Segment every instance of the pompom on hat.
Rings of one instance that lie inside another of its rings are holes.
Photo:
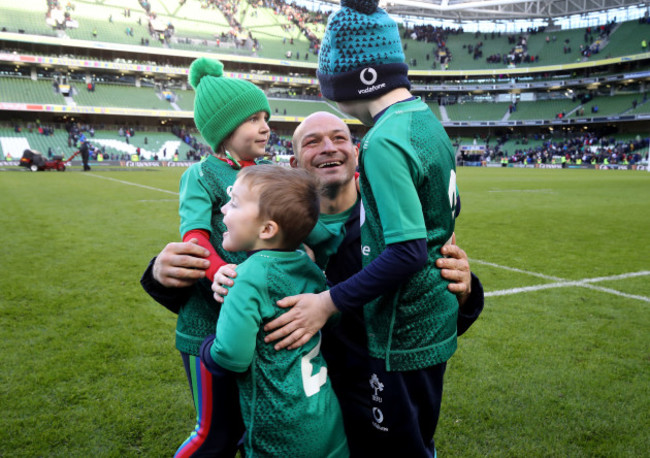
[[[223,64],[218,60],[201,57],[192,63],[189,70],[189,83],[195,90],[194,113],[195,124],[202,136],[209,144],[215,152],[226,137],[248,118],[257,112],[264,111],[270,116],[271,112],[268,101],[263,91],[252,83],[246,80],[223,77]]]
[[[411,88],[408,78],[408,71],[397,24],[388,15],[385,10],[378,7],[378,0],[341,0],[341,9],[329,17],[319,55],[317,74],[323,96],[334,101],[345,101],[375,98],[399,87]]]

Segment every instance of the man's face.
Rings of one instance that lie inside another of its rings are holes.
[[[232,189],[230,201],[220,209],[224,216],[224,222],[227,228],[227,232],[224,232],[222,245],[225,250],[234,252],[239,251],[248,251],[256,249],[259,239],[259,231],[263,225],[259,215],[259,197],[249,186],[237,179]]]
[[[318,113],[307,118],[297,129],[294,138],[295,161],[292,165],[303,168],[318,178],[324,187],[334,187],[344,185],[353,180],[357,165],[358,149],[353,145],[349,129],[338,117],[328,113]]]

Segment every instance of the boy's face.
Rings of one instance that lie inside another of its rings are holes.
[[[251,116],[234,130],[224,141],[224,146],[229,153],[239,160],[252,160],[265,155],[265,147],[268,141],[270,133],[270,129],[267,123],[268,114],[264,111],[260,111]]]
[[[259,216],[259,196],[238,178],[232,188],[230,201],[220,209],[224,216],[224,222],[228,230],[223,235],[223,240],[222,245],[225,250],[234,252],[237,251],[249,251],[257,249],[261,241],[259,235],[264,225]]]

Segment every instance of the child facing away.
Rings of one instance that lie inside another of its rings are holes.
[[[321,337],[319,332],[298,349],[279,352],[264,341],[263,325],[284,313],[275,303],[286,296],[304,293],[318,293],[326,289],[326,281],[322,271],[298,247],[314,227],[319,217],[319,194],[316,180],[304,170],[288,169],[271,165],[260,165],[241,170],[233,187],[230,200],[222,209],[227,230],[223,238],[223,248],[229,251],[248,252],[248,258],[237,267],[237,282],[231,288],[223,304],[216,328],[216,337],[206,339],[201,349],[202,362],[215,378],[230,377],[229,371],[236,372],[243,418],[246,429],[244,448],[247,457],[263,456],[310,457],[349,457],[340,408],[328,377],[325,362],[320,352]]]
[[[451,240],[454,229],[454,213],[456,202],[455,158],[451,143],[441,124],[422,100],[412,97],[397,24],[372,0],[342,0],[341,9],[329,18],[320,52],[317,74],[324,97],[336,102],[341,110],[359,119],[371,128],[362,140],[359,156],[360,188],[362,197],[361,242],[363,270],[319,295],[305,295],[283,301],[281,305],[295,307],[284,316],[267,326],[267,330],[281,328],[266,337],[268,342],[283,338],[275,348],[295,348],[324,324],[325,319],[333,313],[363,309],[370,360],[371,387],[364,383],[367,407],[355,424],[357,437],[365,437],[368,456],[395,456],[432,457],[436,454],[433,438],[439,415],[446,362],[456,350],[458,301],[435,266],[442,246]],[[295,318],[298,324],[280,328]]]
[[[177,308],[176,345],[181,354],[197,413],[196,427],[176,453],[176,457],[201,456],[235,456],[238,441],[243,434],[243,425],[240,418],[235,380],[212,380],[212,374],[200,367],[199,350],[203,340],[214,332],[220,307],[212,298],[211,283],[214,273],[222,265],[229,263],[237,264],[245,260],[246,254],[225,250],[222,246],[223,234],[226,230],[220,208],[229,201],[231,189],[241,168],[255,164],[264,154],[270,131],[267,122],[271,113],[268,101],[261,89],[246,80],[223,77],[223,65],[217,60],[199,58],[192,63],[189,73],[189,81],[195,91],[194,120],[199,132],[215,152],[187,169],[180,181],[180,231],[184,241],[195,240],[210,252],[209,264],[204,277],[192,287],[189,299]]]

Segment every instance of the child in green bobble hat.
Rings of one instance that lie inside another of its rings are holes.
[[[216,379],[200,364],[199,351],[203,339],[214,333],[220,306],[213,300],[211,286],[214,274],[221,265],[238,264],[246,259],[245,253],[225,251],[222,246],[223,234],[226,230],[220,208],[230,200],[230,192],[240,169],[253,165],[263,156],[270,132],[267,122],[270,116],[270,108],[265,94],[256,85],[244,80],[224,77],[222,62],[200,57],[191,64],[188,80],[195,91],[194,120],[200,133],[215,152],[189,167],[180,180],[180,232],[184,241],[194,241],[209,251],[209,264],[204,277],[192,287],[189,300],[177,309],[176,346],[181,354],[197,412],[197,423],[195,429],[177,451],[176,456],[234,456],[238,440],[242,437],[244,429],[237,400],[237,387],[233,377]]]

